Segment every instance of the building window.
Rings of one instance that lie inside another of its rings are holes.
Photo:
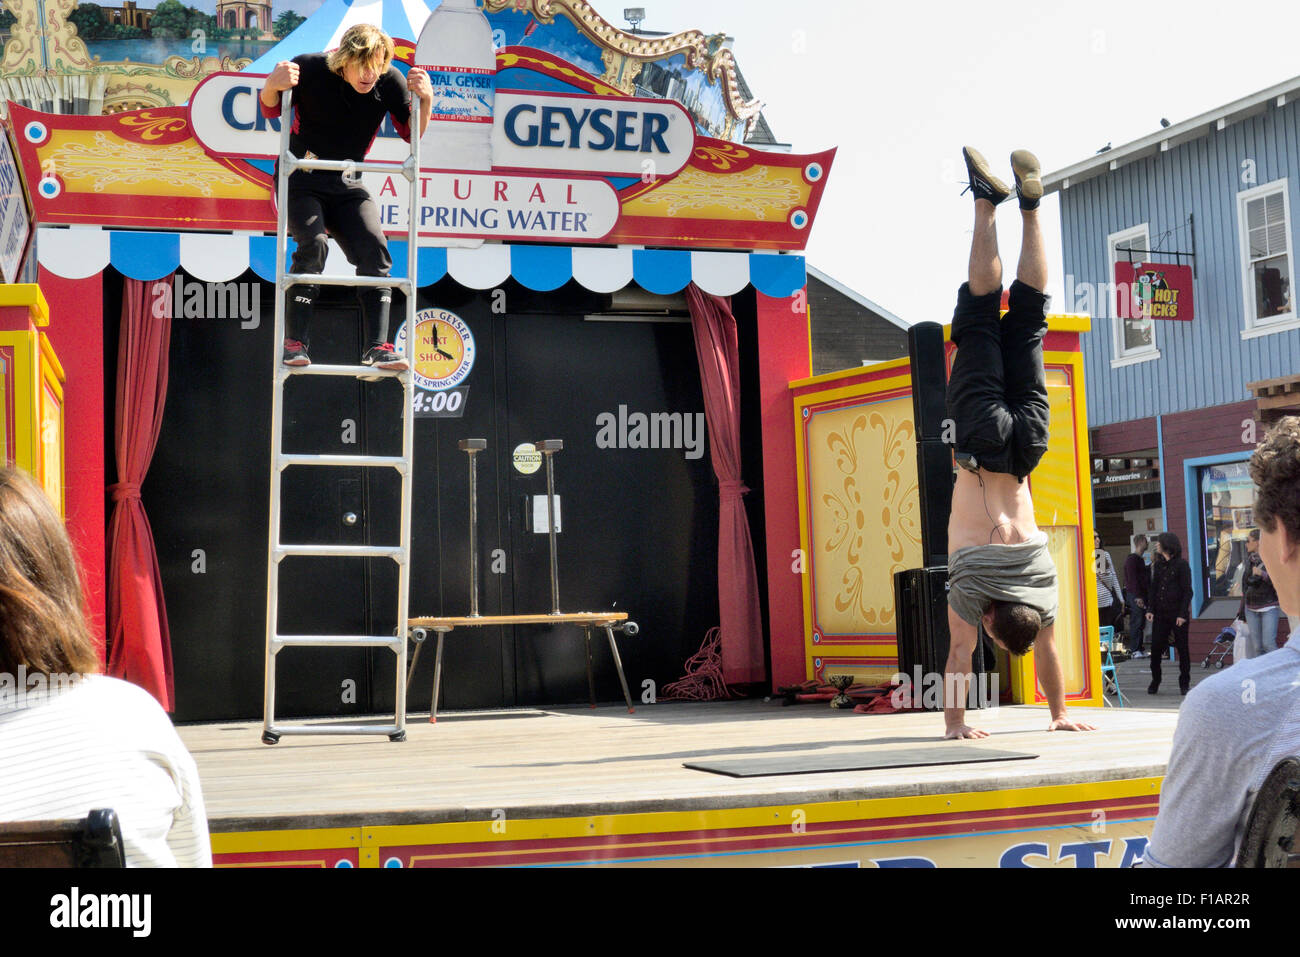
[[[1294,324],[1296,313],[1292,296],[1293,267],[1290,246],[1288,180],[1282,179],[1238,194],[1239,228],[1241,243],[1245,313],[1245,332],[1268,333]]]
[[[1112,319],[1114,348],[1112,365],[1123,365],[1160,358],[1156,340],[1155,323],[1149,316],[1130,319],[1121,318],[1120,301],[1122,296],[1126,302],[1131,293],[1129,289],[1121,289],[1115,282],[1115,266],[1122,261],[1140,261],[1148,257],[1150,247],[1148,223],[1108,235],[1108,256],[1109,270],[1106,280],[1107,288],[1115,287],[1113,293],[1107,297]]]
[[[1246,541],[1248,534],[1255,526],[1254,512],[1256,488],[1250,477],[1247,461],[1240,461],[1205,466],[1197,469],[1197,484],[1200,518],[1199,528],[1201,567],[1201,593],[1209,603],[1217,599],[1233,599],[1232,611],[1242,595],[1241,581],[1246,559]]]

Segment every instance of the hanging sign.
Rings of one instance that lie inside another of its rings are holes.
[[[1191,321],[1193,317],[1193,275],[1191,266],[1162,263],[1121,261],[1116,263],[1115,278],[1117,292],[1116,315],[1122,319],[1142,319]]]

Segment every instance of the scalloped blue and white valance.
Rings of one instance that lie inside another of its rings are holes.
[[[532,291],[552,291],[573,279],[587,289],[604,294],[620,290],[633,281],[649,292],[668,296],[679,292],[693,281],[711,295],[731,296],[751,285],[769,297],[791,296],[806,285],[805,257],[788,254],[486,244],[476,249],[420,248],[418,258],[418,285],[428,286],[449,275],[462,286],[475,289],[492,289],[511,277]],[[237,278],[250,268],[264,280],[275,282],[275,238],[269,236],[41,227],[38,231],[37,254],[41,266],[62,278],[77,279],[94,275],[110,265],[126,276],[144,281],[165,277],[179,268],[201,281],[226,282]],[[348,275],[354,272],[332,240],[325,273]],[[394,277],[406,277],[406,242],[390,240]]]

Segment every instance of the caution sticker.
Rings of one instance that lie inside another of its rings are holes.
[[[540,469],[542,462],[542,453],[538,452],[532,443],[523,443],[516,447],[512,454],[513,464],[516,470],[525,475],[531,475]]]

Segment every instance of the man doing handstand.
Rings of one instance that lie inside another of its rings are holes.
[[[997,644],[1015,656],[1036,650],[1037,674],[1051,710],[1051,730],[1093,730],[1092,726],[1067,718],[1062,673],[1054,642],[1054,622],[1058,606],[1056,570],[1047,546],[1047,535],[1037,527],[1027,478],[1047,449],[1050,417],[1042,350],[1046,328],[1046,259],[1037,211],[1042,192],[1039,162],[1031,153],[1019,149],[1011,157],[1023,226],[1021,254],[1005,318],[999,320],[1002,276],[995,227],[995,209],[1012,191],[990,173],[984,157],[967,147],[964,154],[975,199],[975,224],[967,283],[961,287],[950,335],[957,350],[947,389],[948,414],[955,426],[957,473],[949,525],[949,654],[945,670],[945,738],[983,738],[988,733],[968,727],[964,720],[967,683],[980,623]]]

